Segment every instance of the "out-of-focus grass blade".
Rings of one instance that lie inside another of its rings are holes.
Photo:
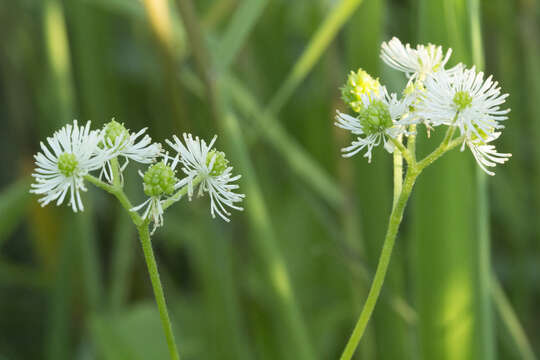
[[[102,286],[101,265],[98,257],[97,238],[95,233],[90,201],[86,200],[86,210],[80,214],[76,214],[74,221],[74,229],[72,238],[68,240],[79,244],[78,258],[82,265],[83,273],[81,276],[84,282],[84,288],[87,305],[89,312],[95,312],[99,310],[102,301]]]
[[[259,252],[263,258],[281,313],[281,321],[287,323],[286,328],[291,330],[288,335],[292,337],[291,346],[295,345],[298,359],[317,359],[310,343],[309,338],[290,280],[288,271],[276,242],[269,215],[253,168],[244,141],[237,118],[232,112],[228,111],[222,125],[229,139],[233,157],[237,160],[244,175],[245,193],[249,195],[246,201],[246,211],[256,232],[256,244],[259,248]]]
[[[74,228],[73,223],[68,223],[63,229],[63,233],[60,239],[59,257],[57,266],[55,270],[55,277],[49,300],[48,329],[46,339],[46,358],[50,360],[67,360],[72,358],[71,349],[71,331],[70,331],[72,304],[74,266],[77,252],[76,245],[76,240],[73,239]]]
[[[169,355],[166,344],[165,339],[162,335],[162,328],[158,312],[154,304],[149,302],[140,304],[135,307],[127,309],[120,313],[116,313],[112,315],[101,315],[93,317],[91,329],[93,337],[96,341],[99,354],[104,358],[108,360],[128,359],[133,360],[144,360],[148,359],[163,360],[169,359]],[[179,343],[179,348],[182,354],[182,347]]]
[[[112,264],[109,304],[110,308],[114,312],[118,311],[126,301],[130,284],[129,276],[135,253],[135,246],[137,242],[135,238],[135,230],[130,218],[124,213],[123,209],[118,208],[118,220],[115,229],[115,234],[113,238],[114,245],[111,264]]]
[[[202,216],[192,215],[198,219],[186,219],[186,221],[172,223],[165,229],[169,242],[175,245],[180,241],[187,247],[197,280],[201,285],[202,301],[204,305],[201,316],[206,332],[204,338],[211,339],[212,347],[206,350],[203,357],[212,358],[243,360],[254,358],[249,351],[242,327],[242,319],[243,315],[240,309],[239,296],[235,290],[238,286],[238,279],[234,275],[233,258],[235,242],[228,229],[224,234],[215,222],[208,227],[206,212]]]
[[[214,55],[218,61],[214,62],[217,67],[218,74],[226,71],[235,58],[245,40],[249,35],[251,30],[262,13],[269,0],[244,0],[235,13],[219,43],[218,47]]]
[[[58,113],[53,116],[49,114],[50,109],[44,108],[42,112],[50,121],[49,125],[53,124],[62,126],[73,118],[74,103],[75,99],[71,68],[71,57],[65,20],[63,7],[59,0],[46,0],[43,4],[43,22],[48,64],[48,73],[50,90],[54,97],[51,99]]]
[[[311,70],[322,54],[326,49],[337,33],[350,17],[362,2],[362,0],[343,0],[333,8],[310,40],[306,48],[301,56],[297,61],[288,75],[270,102],[267,109],[269,113],[277,113],[287,101],[297,87]]]
[[[495,337],[493,325],[493,311],[491,291],[492,282],[491,269],[491,258],[489,210],[487,179],[487,175],[478,167],[476,167],[477,219],[477,284],[477,312],[478,320],[476,326],[479,333],[484,335],[478,337],[480,352],[487,359],[495,359]],[[471,51],[473,63],[479,70],[483,70],[485,65],[484,60],[484,54],[482,42],[480,6],[479,0],[468,0],[468,8],[470,27],[470,37]]]
[[[510,302],[505,294],[503,289],[497,278],[493,274],[492,279],[491,290],[494,300],[495,306],[503,323],[514,341],[517,349],[520,355],[520,358],[524,360],[536,360],[537,358],[532,349],[531,345],[523,328]]]
[[[413,223],[413,235],[415,258],[415,283],[419,325],[420,353],[427,359],[490,359],[492,352],[484,345],[489,343],[490,330],[485,328],[480,309],[483,305],[479,289],[479,264],[477,194],[475,174],[477,166],[468,152],[451,151],[423,173],[416,184]],[[430,42],[453,48],[451,63],[461,61],[470,64],[470,21],[465,0],[420,0],[419,5],[420,43]],[[418,135],[418,146],[421,153],[428,151],[441,140],[440,134],[432,134],[429,140],[423,130]]]
[[[282,156],[284,160],[288,162],[292,169],[307,182],[333,206],[338,207],[344,202],[343,194],[337,184],[312,158],[286,131],[279,123],[275,117],[269,113],[265,113],[257,102],[253,95],[246,89],[234,77],[229,77],[226,82],[226,85],[230,91],[231,97],[244,114],[245,118],[253,121],[259,129],[261,134],[266,137],[269,142]]]
[[[15,229],[17,225],[21,222],[28,204],[31,198],[31,194],[29,192],[31,182],[29,178],[25,178],[15,183],[8,187],[4,188],[0,194],[0,220],[0,247]]]
[[[254,97],[238,80],[231,76],[224,81],[226,90],[230,92],[231,99],[243,114],[243,118],[253,121],[260,128],[260,134],[267,138],[267,140],[299,176],[312,186],[329,204],[336,208],[342,204],[344,197],[339,187],[335,182],[313,159],[297,142],[295,139],[290,136],[273,115],[264,112]],[[185,70],[182,73],[181,78],[185,85],[198,96],[202,96],[203,88],[202,83],[191,71]]]
[[[201,25],[206,28],[210,29],[215,28],[222,19],[236,6],[238,0],[222,0],[218,1],[214,1],[201,21]]]
[[[0,258],[0,282],[4,284],[12,284],[20,286],[35,287],[42,288],[47,286],[48,284],[47,280],[42,272],[38,271],[38,270],[15,264],[9,262],[4,259]]]

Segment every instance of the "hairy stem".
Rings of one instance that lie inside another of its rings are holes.
[[[147,225],[143,225],[137,227],[149,274],[156,302],[165,334],[170,356],[172,360],[178,360],[180,359],[172,330],[172,327],[167,308],[164,294],[151,242],[149,231]]]
[[[394,151],[393,156],[394,171],[393,178],[394,187],[393,198],[393,207],[395,206],[399,198],[399,196],[402,190],[403,178],[403,157],[400,151]],[[402,140],[402,136],[400,136],[398,140],[401,144]]]

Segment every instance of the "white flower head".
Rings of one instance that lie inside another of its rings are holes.
[[[505,126],[499,123],[507,118],[506,114],[511,110],[500,108],[509,94],[502,94],[497,82],[492,80],[491,75],[485,80],[482,72],[477,73],[474,67],[466,70],[463,66],[458,66],[457,70],[452,73],[441,71],[429,76],[425,83],[426,92],[423,92],[421,101],[417,106],[417,115],[425,119],[427,123],[435,126],[442,125],[457,126],[462,134],[470,140],[474,138],[485,138],[487,134],[491,134]]]
[[[163,215],[164,211],[163,206],[164,197],[171,196],[174,192],[177,181],[175,169],[178,163],[178,157],[174,158],[169,165],[170,158],[165,154],[164,158],[165,159],[150,166],[145,173],[138,172],[143,179],[143,188],[145,193],[149,198],[139,205],[130,210],[137,211],[144,207],[145,209],[141,218],[146,219],[151,218],[154,224],[152,233],[159,227],[163,225]]]
[[[162,151],[161,144],[157,143],[153,143],[149,135],[145,134],[147,128],[142,129],[136,133],[131,132],[125,128],[123,124],[116,121],[113,119],[103,127],[103,147],[105,150],[114,149],[115,157],[124,157],[125,161],[120,170],[123,171],[127,165],[130,159],[137,162],[146,164],[153,163],[157,157],[161,155]],[[108,182],[112,182],[112,169],[109,161],[103,167],[102,171],[100,176],[104,175]],[[140,138],[143,134],[144,136]]]
[[[411,48],[409,44],[403,45],[398,38],[394,37],[388,42],[383,42],[381,46],[381,59],[389,66],[400,71],[404,72],[411,81],[418,79],[422,79],[427,75],[442,70],[448,61],[453,49],[449,49],[444,53],[442,47],[431,44],[425,45],[417,45],[416,48]]]
[[[173,141],[165,140],[174,150],[178,152],[180,161],[183,165],[182,170],[187,176],[176,184],[176,189],[187,185],[189,198],[193,196],[194,180],[200,178],[198,196],[209,193],[211,204],[210,208],[212,217],[215,218],[216,214],[228,223],[231,213],[226,209],[229,208],[240,210],[244,209],[236,204],[243,201],[245,195],[233,192],[240,187],[234,182],[240,179],[240,175],[233,176],[232,173],[233,168],[229,166],[224,153],[212,148],[218,136],[213,137],[209,144],[197,137],[193,138],[191,134],[183,134],[184,143],[174,134]]]
[[[102,140],[102,135],[100,131],[90,129],[90,120],[83,126],[79,126],[75,119],[72,124],[68,124],[46,139],[50,149],[41,141],[41,151],[34,156],[37,167],[32,175],[36,182],[32,184],[30,192],[44,196],[38,200],[44,206],[56,199],[57,205],[61,205],[69,191],[69,202],[74,212],[84,209],[80,194],[80,190],[85,191],[84,178],[90,171],[101,168],[113,156],[113,151],[98,151],[98,145]]]
[[[357,117],[351,116],[338,111],[336,119],[335,125],[344,129],[351,131],[358,138],[349,146],[341,150],[344,152],[344,157],[350,157],[356,154],[363,149],[367,149],[364,156],[371,162],[372,153],[372,149],[383,142],[385,149],[392,154],[395,145],[388,138],[396,138],[400,135],[406,132],[405,124],[401,119],[407,114],[411,99],[409,96],[398,101],[396,94],[389,95],[385,87],[381,86],[377,92],[372,92],[360,95],[363,105]]]

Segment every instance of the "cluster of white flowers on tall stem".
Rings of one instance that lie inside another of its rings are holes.
[[[197,195],[209,194],[210,200],[210,212],[213,218],[217,215],[228,222],[231,215],[228,209],[243,210],[239,205],[245,196],[236,192],[239,187],[236,183],[240,175],[234,176],[224,153],[213,148],[217,136],[208,144],[203,140],[188,134],[183,135],[185,145],[175,134],[172,141],[166,140],[176,154],[171,155],[163,150],[162,144],[152,142],[145,128],[137,132],[132,132],[123,125],[113,119],[101,129],[92,130],[90,121],[83,126],[79,125],[76,120],[60,129],[47,139],[48,146],[41,142],[41,151],[35,155],[36,169],[32,175],[35,179],[30,191],[41,196],[39,201],[43,207],[53,201],[60,206],[67,197],[74,212],[80,211],[84,209],[81,193],[87,191],[85,182],[89,182],[115,196],[122,206],[127,211],[138,231],[170,353],[172,359],[179,359],[151,242],[150,235],[165,222],[163,216],[166,209],[178,201],[187,193],[190,198],[198,185]],[[145,172],[140,171],[144,193],[148,198],[137,206],[133,206],[124,191],[124,178],[123,173],[130,162],[149,165]],[[183,177],[178,177],[176,168],[178,164],[182,164]],[[98,177],[90,174],[95,171],[100,173]],[[151,223],[153,224],[152,232],[148,231]],[[142,209],[142,216],[137,212]]]
[[[350,131],[355,137],[351,145],[342,149],[345,157],[350,157],[365,149],[364,155],[371,162],[374,148],[382,143],[387,151],[394,154],[394,202],[383,247],[373,282],[358,321],[342,355],[341,360],[351,359],[368,323],[382,288],[394,244],[405,207],[417,178],[424,169],[450,150],[461,145],[461,151],[468,147],[479,166],[487,174],[494,175],[492,168],[507,161],[512,154],[498,152],[492,142],[499,138],[509,111],[503,107],[508,94],[503,94],[497,82],[490,76],[485,78],[484,73],[460,63],[451,68],[446,68],[452,52],[451,48],[444,52],[442,47],[431,44],[412,47],[408,44],[404,45],[399,39],[394,38],[381,45],[381,58],[389,66],[406,74],[408,81],[400,97],[396,94],[388,94],[386,88],[364,71],[351,72],[342,90],[343,99],[355,114],[348,115],[338,111],[335,124],[339,127]],[[429,138],[431,133],[443,129],[445,135],[442,140],[429,155],[418,161],[416,157],[416,137],[419,126],[425,126]],[[407,171],[404,178],[402,172],[403,158],[407,164]]]

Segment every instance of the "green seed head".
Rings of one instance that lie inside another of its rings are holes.
[[[74,154],[70,153],[62,153],[58,158],[58,168],[59,170],[64,176],[69,177],[73,175],[77,167],[78,163],[78,162]]]
[[[106,124],[104,128],[105,132],[105,138],[110,141],[114,143],[118,136],[128,137],[129,136],[129,132],[122,124],[118,122],[113,119],[110,122]]]
[[[162,161],[150,166],[143,176],[143,183],[144,191],[147,196],[155,196],[168,195],[174,193],[174,186],[177,181],[174,170]]]
[[[208,153],[206,161],[206,165],[209,166],[212,159],[215,155],[215,158],[212,170],[210,171],[210,175],[213,176],[218,176],[220,175],[227,169],[229,161],[226,158],[225,153],[219,151],[213,150],[212,150]]]
[[[453,101],[459,111],[463,110],[471,105],[472,101],[472,98],[468,92],[464,91],[457,91],[453,99]]]
[[[377,95],[379,95],[379,90],[380,84],[378,79],[374,79],[365,71],[358,68],[357,72],[351,71],[344,86],[341,88],[342,98],[355,112],[361,112],[363,105],[361,98],[361,94],[369,94],[372,90]]]
[[[387,105],[381,101],[377,100],[372,102],[367,108],[365,108],[360,112],[359,117],[360,122],[365,133],[368,135],[381,132],[393,126],[393,124],[389,110]]]

